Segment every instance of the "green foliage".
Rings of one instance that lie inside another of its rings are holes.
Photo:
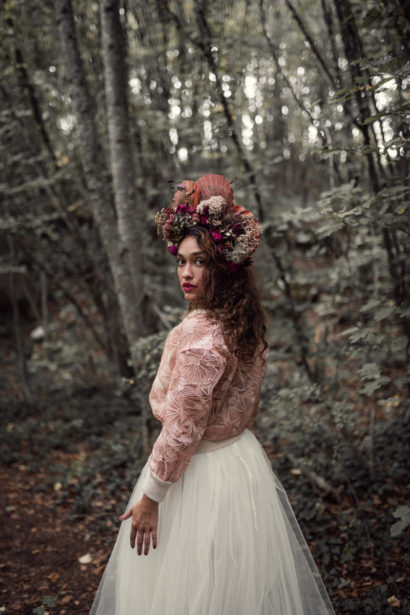
[[[395,537],[400,536],[410,523],[410,510],[409,506],[404,506],[402,505],[397,507],[395,511],[393,511],[393,516],[399,520],[391,526],[390,531],[392,536]]]
[[[42,605],[33,609],[33,614],[38,615],[48,615],[49,613],[49,609],[54,607],[57,606],[58,596],[59,595],[54,595],[56,596],[46,596],[43,598]]]

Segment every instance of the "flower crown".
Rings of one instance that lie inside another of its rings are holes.
[[[233,203],[233,190],[228,180],[222,175],[209,174],[199,178],[196,182],[185,180],[177,186],[171,206],[158,212],[155,218],[158,232],[168,243],[168,249],[171,254],[176,255],[178,250],[178,244],[183,238],[187,228],[198,225],[205,227],[209,232],[219,252],[225,258],[228,268],[236,272],[240,267],[251,264],[251,256],[259,245],[261,230],[257,220],[253,217],[252,213],[244,208]]]

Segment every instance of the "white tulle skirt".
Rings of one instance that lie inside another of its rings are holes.
[[[261,445],[250,431],[246,430],[237,441],[215,451],[194,455],[184,475],[169,490],[159,508],[158,548],[138,557],[136,549],[130,549],[129,540],[131,518],[123,523],[89,615],[322,615],[334,612],[317,569],[297,523],[283,488],[273,472]],[[143,478],[149,470],[147,462],[130,499],[129,506],[141,499]]]

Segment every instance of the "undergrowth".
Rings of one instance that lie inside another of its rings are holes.
[[[262,395],[261,410],[254,429],[272,458],[274,469],[285,486],[299,522],[339,613],[387,614],[404,613],[409,605],[406,595],[402,557],[409,547],[409,531],[405,529],[397,536],[392,535],[391,528],[397,520],[393,514],[399,505],[405,505],[408,476],[409,424],[404,412],[378,422],[374,436],[372,467],[363,463],[363,450],[355,443],[342,442],[338,431],[329,429],[322,417],[300,418],[305,428],[301,429],[293,415],[293,430],[285,430],[286,420],[280,414],[289,411],[281,398],[272,394],[271,381],[268,377]],[[141,458],[141,415],[128,386],[124,389],[113,386],[104,390],[79,390],[68,395],[61,392],[47,399],[47,405],[30,407],[23,403],[3,403],[1,415],[3,439],[0,455],[3,464],[25,466],[28,472],[38,475],[37,490],[52,495],[53,506],[66,506],[68,516],[73,522],[87,517],[90,521],[90,531],[98,533],[108,523],[117,524],[118,514],[123,511],[145,459]],[[329,494],[313,480],[309,470],[333,488]],[[152,440],[159,429],[153,421],[151,432]],[[388,605],[392,597],[399,601],[400,607]],[[312,414],[312,406],[305,404],[304,412]],[[107,553],[113,538],[107,542]]]

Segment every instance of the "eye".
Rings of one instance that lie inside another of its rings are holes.
[[[199,259],[196,259],[196,263],[201,266],[205,265],[205,260],[201,258],[197,258]]]
[[[178,267],[184,264],[184,260],[180,258],[177,258],[176,261]]]

